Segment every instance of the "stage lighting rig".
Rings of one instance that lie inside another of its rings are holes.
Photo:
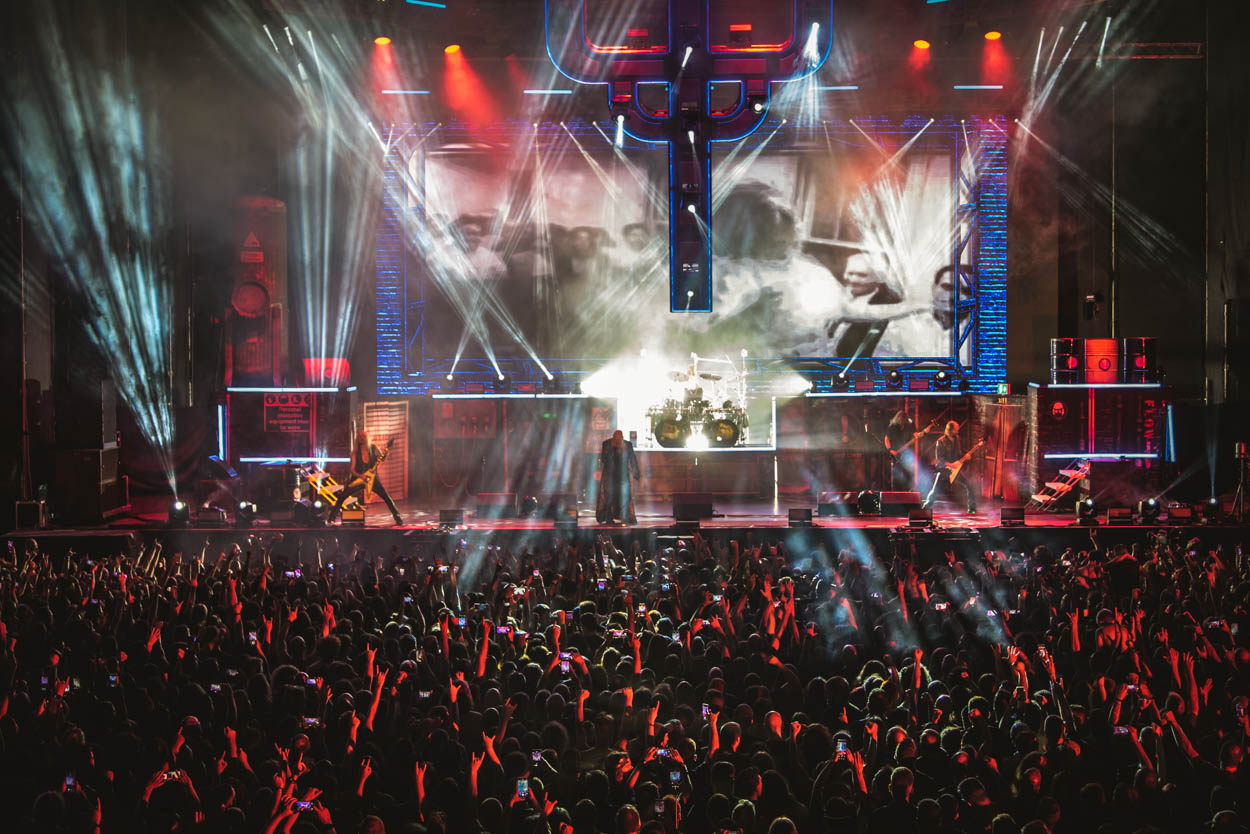
[[[949,390],[952,383],[952,375],[943,368],[935,374],[932,381],[934,389],[943,390]]]
[[[1081,526],[1098,526],[1099,522],[1097,517],[1098,509],[1096,501],[1092,498],[1086,498],[1077,501],[1075,508],[1077,524]]]
[[[844,391],[848,389],[850,385],[850,378],[843,373],[832,374],[830,381],[830,388],[834,391]]]
[[[237,506],[235,512],[235,526],[239,528],[247,528],[253,525],[257,511],[257,506],[253,503],[245,500],[240,502]]]
[[[1137,514],[1142,524],[1156,524],[1159,520],[1161,509],[1160,503],[1157,499],[1152,497],[1140,501],[1137,506]]]
[[[324,527],[327,507],[320,499],[309,500],[303,499],[295,502],[292,508],[292,520],[296,526],[313,527]]]
[[[904,381],[903,375],[898,369],[894,369],[889,372],[886,381],[886,387],[893,390],[897,390],[902,388]]]
[[[1223,510],[1222,503],[1219,498],[1214,496],[1209,498],[1199,506],[1199,511],[1204,522],[1209,524],[1222,522]]]
[[[186,528],[190,526],[190,509],[189,505],[179,499],[175,499],[169,506],[167,516],[167,525],[172,528]]]

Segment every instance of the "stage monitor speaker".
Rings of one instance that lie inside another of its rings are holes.
[[[463,526],[465,523],[465,511],[462,509],[440,509],[439,514],[439,522],[440,526]]]
[[[923,500],[919,492],[911,491],[884,491],[880,493],[881,511],[883,515],[900,517],[908,515],[911,510],[922,506]]]
[[[1191,505],[1175,504],[1170,504],[1168,508],[1167,519],[1169,524],[1192,524],[1195,519],[1193,508]]]
[[[366,520],[367,508],[362,504],[357,503],[348,507],[344,507],[341,511],[341,527],[347,527],[362,528],[366,526]]]
[[[853,515],[856,511],[857,492],[843,492],[825,491],[818,494],[817,515],[821,517],[833,517]]]
[[[1107,510],[1107,524],[1110,526],[1128,526],[1133,524],[1133,520],[1132,509],[1128,507],[1109,507]]]
[[[1025,524],[1025,508],[1021,506],[1011,507],[1004,506],[1000,510],[1000,527],[1023,527]]]
[[[805,527],[813,527],[812,512],[811,508],[790,508],[788,511],[788,526],[792,528]]]
[[[706,518],[712,518],[714,514],[713,500],[711,495],[700,493],[675,493],[673,499],[673,517],[677,522],[690,521],[696,521]]]
[[[506,492],[502,493],[479,492],[477,496],[476,515],[480,517],[507,518],[517,518],[518,511],[517,498],[515,493]]]
[[[1071,384],[1084,382],[1084,340],[1077,338],[1057,338],[1051,340],[1051,382],[1055,384]]]
[[[933,526],[933,515],[931,509],[923,508],[912,509],[908,513],[908,526],[912,528],[926,528]]]

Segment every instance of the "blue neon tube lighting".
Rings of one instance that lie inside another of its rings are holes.
[[[335,387],[229,387],[225,390],[232,393],[335,393],[341,390]]]
[[[1123,459],[1155,459],[1159,458],[1159,453],[1099,453],[1069,452],[1067,453],[1052,453],[1044,454],[1044,459],[1078,459],[1111,461]]]
[[[901,390],[848,391],[842,392],[809,392],[804,395],[810,398],[864,397],[875,396],[930,397],[944,396],[949,397],[960,397],[966,392],[956,391],[909,391]]]
[[[380,94],[387,95],[429,95],[431,91],[427,90],[412,89],[410,90],[401,89],[383,89]]]
[[[224,405],[217,405],[217,443],[218,457],[223,461],[227,461],[226,452],[226,438],[225,423],[226,417]]]
[[[1046,386],[1053,389],[1060,388],[1083,389],[1156,389],[1162,387],[1161,383],[1055,383]]]
[[[522,92],[528,95],[572,95],[573,91],[570,89],[527,89]]]
[[[406,0],[407,4],[416,5],[442,9],[446,9],[447,7],[446,3],[440,2],[435,2],[435,0]]]
[[[262,457],[242,457],[238,460],[243,463],[257,463],[271,465],[308,462],[321,464],[326,463],[347,463],[351,462],[351,457],[306,457],[284,458]]]
[[[822,86],[818,87],[818,90],[823,91],[855,91],[860,89],[859,85],[832,85],[828,86]]]
[[[1000,90],[1004,89],[1004,85],[999,84],[997,85],[954,85],[952,89],[957,90],[970,91],[985,90]]]

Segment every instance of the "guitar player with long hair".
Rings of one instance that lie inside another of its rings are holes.
[[[351,467],[351,480],[342,488],[328,519],[333,522],[338,516],[344,503],[348,497],[356,495],[363,505],[368,502],[371,493],[376,493],[385,503],[393,516],[395,525],[403,524],[401,515],[377,474],[375,468],[384,456],[384,452],[374,445],[367,431],[363,430],[357,432]]]
[[[960,427],[958,422],[952,420],[947,423],[944,431],[935,444],[935,479],[923,505],[924,509],[931,507],[935,496],[939,488],[945,485],[957,484],[964,490],[968,514],[977,513],[977,502],[976,491],[965,475],[964,468],[971,454],[981,443],[967,452],[963,451],[958,435]]]

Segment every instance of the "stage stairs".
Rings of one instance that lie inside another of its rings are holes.
[[[1026,510],[1037,510],[1049,512],[1060,511],[1059,499],[1066,495],[1088,475],[1090,467],[1089,461],[1084,459],[1076,459],[1058,472],[1058,477],[1045,483],[1041,491],[1032,495]]]

